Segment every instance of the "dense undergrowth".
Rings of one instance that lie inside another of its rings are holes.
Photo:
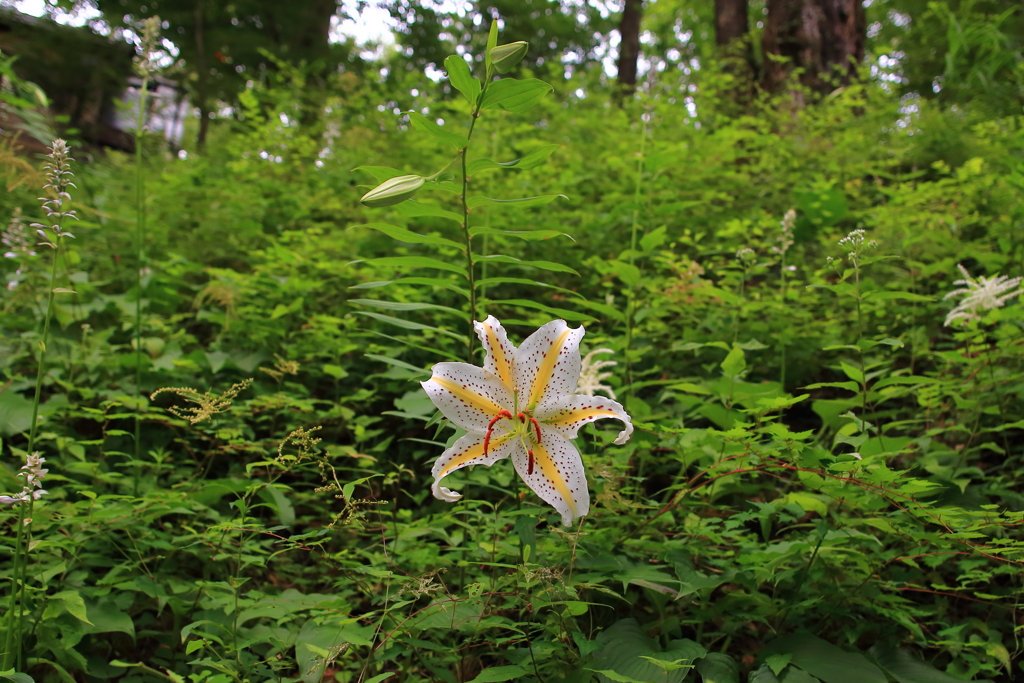
[[[358,197],[387,176],[436,172],[452,159],[442,135],[425,135],[396,111],[415,110],[463,135],[472,107],[451,88],[410,73],[401,95],[347,73],[320,91],[290,67],[244,93],[236,119],[216,125],[207,151],[172,156],[157,139],[145,139],[147,229],[142,263],[135,257],[135,160],[110,152],[72,150],[74,237],[60,251],[54,308],[36,448],[47,459],[46,496],[33,504],[27,572],[4,563],[5,594],[25,586],[4,619],[9,665],[40,680],[340,681],[749,681],[756,682],[1013,680],[1019,676],[1024,365],[1019,302],[945,323],[956,279],[1019,275],[1024,267],[1024,120],[934,109],[922,100],[912,112],[872,81],[839,89],[814,106],[795,108],[788,93],[735,105],[737,83],[707,63],[685,81],[701,94],[695,117],[675,76],[663,74],[621,109],[610,103],[599,77],[580,73],[526,112],[488,112],[476,122],[469,159],[547,158],[536,166],[471,173],[473,193],[504,199],[564,194],[517,208],[482,204],[473,212],[477,318],[497,316],[517,343],[553,317],[586,327],[583,352],[604,349],[603,389],[625,405],[637,429],[627,446],[610,446],[615,430],[589,425],[578,440],[594,503],[583,522],[568,528],[503,462],[452,475],[465,497],[452,507],[430,496],[430,466],[451,438],[419,384],[434,362],[467,359],[462,240],[459,168],[454,166],[418,191],[416,203],[366,209]],[[51,253],[34,246],[0,262],[9,285],[0,304],[0,415],[6,491],[20,491]],[[39,220],[40,173],[11,163],[0,216]],[[4,510],[5,543],[13,554],[21,504]],[[135,305],[141,297],[142,386],[136,386]],[[132,442],[137,411],[143,412],[140,448]]]

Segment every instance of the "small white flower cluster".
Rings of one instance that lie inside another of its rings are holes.
[[[611,387],[600,383],[614,374],[610,372],[600,372],[601,368],[615,366],[619,363],[615,361],[601,360],[595,360],[594,355],[599,354],[614,353],[611,349],[601,348],[590,351],[582,360],[580,375],[575,393],[581,395],[593,395],[598,391],[604,391],[611,399],[617,399],[616,395]]]
[[[0,236],[0,242],[8,249],[2,256],[15,259],[35,256],[36,252],[32,251],[27,231],[21,216],[21,209],[16,206],[8,227]],[[19,278],[22,272],[20,266],[15,273],[15,279],[10,280],[7,286],[8,290],[12,290],[17,286]]]
[[[1020,277],[997,276],[990,279],[980,275],[976,281],[962,265],[956,265],[964,279],[954,281],[954,285],[965,285],[965,287],[949,292],[943,299],[967,295],[946,317],[944,326],[950,326],[954,320],[961,319],[969,321],[980,321],[979,310],[990,310],[1001,307],[1009,300],[1023,293],[1022,289],[1011,291],[1020,286],[1024,278]]]
[[[839,240],[838,245],[842,247],[850,249],[848,256],[851,261],[855,261],[858,257],[866,251],[876,248],[880,244],[875,240],[870,240],[866,239],[866,232],[862,229],[855,229],[845,237]]]
[[[752,249],[748,247],[742,247],[736,253],[736,258],[742,263],[745,268],[750,266],[756,259],[756,252]]]
[[[162,42],[160,34],[161,20],[157,15],[145,20],[142,27],[139,43],[139,53],[134,60],[137,72],[145,78],[161,70],[161,62],[166,56],[162,49]]]
[[[64,204],[72,199],[67,188],[76,186],[69,180],[73,173],[70,169],[69,149],[65,141],[58,138],[53,141],[48,163],[44,165],[48,181],[44,188],[53,190],[55,198],[40,198],[48,219],[55,221],[50,225],[35,223],[31,224],[43,240],[40,244],[56,249],[56,241],[63,237],[74,238],[74,235],[64,230],[61,224],[65,218],[78,219],[75,211],[65,208]],[[53,231],[53,239],[47,234],[47,230]]]
[[[785,256],[788,250],[794,243],[794,239],[793,230],[795,225],[796,213],[795,209],[790,209],[785,215],[783,219],[780,223],[780,235],[777,240],[779,244],[770,248],[774,253],[780,256]]]
[[[17,476],[24,478],[25,484],[21,492],[12,496],[0,495],[0,504],[7,505],[26,502],[30,500],[38,500],[49,492],[42,488],[42,480],[49,471],[41,466],[46,460],[36,452],[27,457],[27,461]]]

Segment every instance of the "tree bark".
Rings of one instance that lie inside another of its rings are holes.
[[[720,47],[727,47],[736,40],[744,38],[749,31],[748,14],[748,0],[714,0],[714,16],[716,45]]]
[[[205,15],[204,10],[205,0],[199,0],[196,5],[195,16],[196,68],[197,81],[196,86],[197,104],[200,114],[199,131],[197,137],[197,148],[199,152],[204,151],[209,124],[209,102],[208,82],[209,72],[207,64],[204,37],[204,31]]]
[[[762,43],[765,59],[765,87],[772,90],[784,82],[794,68],[803,69],[799,80],[813,91],[824,94],[830,92],[839,84],[848,84],[855,76],[859,65],[863,60],[866,35],[866,18],[862,0],[767,0],[768,13]],[[787,58],[786,60],[771,59],[775,56]]]
[[[635,92],[637,78],[638,62],[640,51],[640,32],[643,10],[643,0],[626,0],[619,26],[620,43],[619,48],[619,58],[617,64],[618,97],[622,100]]]

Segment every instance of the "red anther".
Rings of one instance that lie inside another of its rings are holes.
[[[541,442],[541,432],[538,421],[535,418],[531,417],[528,419],[533,423],[536,432],[537,442],[539,445]]]
[[[512,417],[511,413],[506,410],[500,410],[489,422],[484,438],[483,447],[483,455],[485,456],[488,454],[490,438],[493,431],[493,427],[496,422],[505,417],[511,419]]]
[[[527,419],[526,415],[521,412],[517,414],[518,419],[523,423],[525,423]]]
[[[534,453],[531,449],[526,452],[528,453],[527,474],[529,476],[533,474],[535,460],[534,457]]]

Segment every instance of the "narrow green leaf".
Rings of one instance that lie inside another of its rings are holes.
[[[498,33],[497,20],[492,20],[489,30],[485,51],[485,67],[490,69],[492,63],[490,54],[492,49],[497,45]]]
[[[609,669],[605,670],[589,669],[588,670],[601,675],[616,683],[646,683],[645,681],[641,681],[624,675]]]
[[[489,204],[495,204],[505,206],[511,206],[517,208],[526,208],[545,205],[558,198],[568,199],[565,195],[557,194],[523,198],[502,200],[494,199],[480,195],[469,198],[466,205],[470,208],[475,208]]]
[[[419,285],[437,287],[447,289],[468,298],[469,294],[468,290],[453,283],[452,281],[438,278],[416,277],[409,277],[388,281],[379,281],[363,283],[348,288],[351,289],[370,289],[382,287],[394,284]]]
[[[371,312],[355,311],[356,314],[376,319],[380,321],[406,329],[419,331],[428,330],[436,332],[463,341],[464,336],[442,329],[411,321]]]
[[[558,149],[560,145],[544,145],[532,151],[522,158],[507,162],[496,162],[487,158],[475,159],[467,165],[467,173],[472,176],[484,170],[503,169],[511,169],[528,170],[542,165],[553,152]]]
[[[383,257],[364,261],[372,265],[391,267],[401,269],[432,268],[457,273],[465,276],[465,268],[429,257],[411,256],[403,257]],[[356,263],[359,261],[355,261],[351,263]]]
[[[365,683],[381,683],[392,676],[396,675],[396,672],[387,672],[370,678],[365,681]]]
[[[420,203],[413,200],[408,200],[400,204],[395,205],[393,210],[398,214],[405,217],[419,217],[428,216],[439,217],[449,219],[461,225],[463,222],[463,216],[457,213],[451,212],[432,205]]]
[[[379,183],[405,174],[405,172],[390,167],[378,166],[360,166],[352,169],[352,172],[359,171],[363,171],[373,176],[376,182]]]
[[[396,359],[384,356],[373,354],[364,354],[366,357],[414,372],[426,375],[430,375],[431,371],[417,367],[409,363]]]
[[[404,112],[409,116],[414,128],[426,133],[447,144],[451,145],[457,149],[464,147],[467,143],[465,136],[451,131],[444,128],[415,111]]]
[[[500,277],[493,277],[480,280],[476,282],[477,288],[488,288],[504,284],[519,284],[533,287],[533,286],[553,289],[574,297],[580,300],[578,303],[586,305],[586,300],[582,295],[575,291],[538,281],[522,278]]]
[[[515,113],[524,113],[543,98],[553,88],[548,84],[537,79],[521,79],[505,78],[489,85],[483,96],[481,109],[500,109]]]
[[[564,236],[575,242],[575,240],[568,234],[553,230],[532,230],[524,231],[502,230],[484,227],[476,227],[469,230],[471,236],[487,235],[515,237],[527,241],[539,241],[553,238],[559,236]]]
[[[513,264],[525,268],[534,268],[556,272],[564,272],[579,275],[575,270],[561,264],[545,261],[525,261],[512,257],[501,255],[492,255],[490,256],[477,256],[473,258],[474,263],[484,262]]]
[[[464,95],[471,107],[475,107],[481,90],[479,79],[473,77],[470,69],[463,57],[456,55],[450,55],[443,61],[451,85]]]
[[[461,315],[461,311],[445,306],[427,303],[410,303],[363,299],[350,299],[348,303],[368,306],[397,311],[408,311],[428,309],[440,310]]]
[[[413,244],[429,244],[449,247],[457,249],[464,249],[464,245],[445,238],[424,234],[414,232],[404,228],[383,223],[371,223],[353,226],[348,229],[357,228],[366,228],[380,232],[402,242]]]
[[[522,299],[513,299],[511,300],[498,300],[489,302],[496,305],[509,306],[514,306],[539,310],[559,318],[563,318],[568,321],[579,321],[586,322],[595,321],[596,319],[589,315],[565,309],[552,307],[533,301]]]

